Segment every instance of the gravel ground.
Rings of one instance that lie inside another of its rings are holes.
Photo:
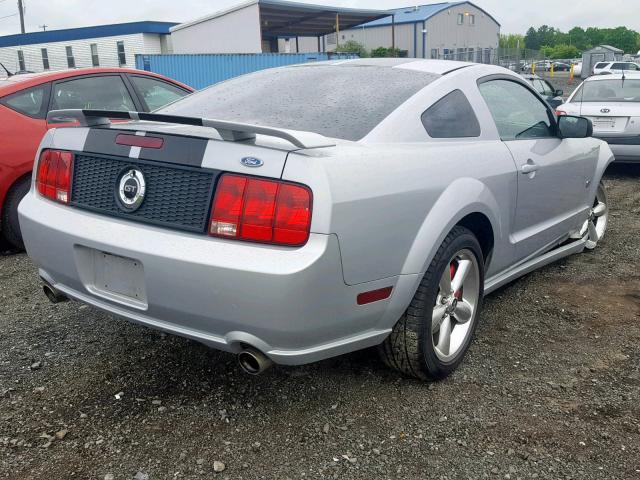
[[[354,479],[477,479],[481,478],[618,479],[640,478],[640,278],[638,267],[640,254],[640,168],[614,168],[606,178],[612,211],[609,233],[595,252],[576,255],[536,272],[489,296],[474,344],[459,371],[446,381],[430,384],[401,378],[384,368],[371,349],[303,367],[275,367],[258,378],[245,375],[237,368],[234,357],[183,339],[134,326],[77,303],[50,305],[41,292],[35,269],[25,254],[0,256],[0,478],[23,479],[51,478],[112,479],[226,478],[231,479],[343,478]]]

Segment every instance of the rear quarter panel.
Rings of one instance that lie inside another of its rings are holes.
[[[317,151],[309,155],[291,154],[286,166],[284,178],[308,184],[314,192],[313,232],[337,234],[342,255],[345,283],[356,284],[393,276],[423,273],[446,235],[456,223],[470,213],[481,212],[489,219],[494,229],[497,254],[490,270],[503,268],[510,260],[511,250],[508,237],[512,209],[516,198],[516,180],[513,162],[505,146],[499,142],[438,142],[388,145],[337,147],[333,155]]]

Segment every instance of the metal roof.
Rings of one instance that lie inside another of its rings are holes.
[[[390,10],[394,15],[394,20],[395,24],[412,23],[423,22],[440,13],[453,7],[466,4],[473,6],[483,12],[500,26],[500,23],[490,14],[485,10],[471,2],[465,1],[459,2],[446,2],[431,4],[412,6]],[[375,20],[360,26],[365,28],[389,25],[393,22],[390,17]]]
[[[287,35],[300,36],[318,36],[328,34],[336,31],[336,16],[338,16],[340,29],[346,29],[386,17],[391,19],[392,11],[370,10],[314,5],[282,0],[258,0],[260,7],[260,19],[263,37]]]
[[[583,53],[589,53],[593,51],[600,51],[604,49],[609,50],[615,53],[625,53],[621,49],[608,45],[606,45],[602,44],[604,45],[599,45]]]
[[[225,10],[219,11],[204,17],[171,28],[172,32],[214,19],[257,4],[260,10],[260,25],[263,37],[292,36],[319,36],[335,32],[337,14],[339,19],[340,29],[346,29],[392,15],[393,11],[348,8],[309,4],[283,0],[249,0],[245,2]]]
[[[143,33],[170,34],[169,28],[178,24],[170,22],[141,21],[135,22],[66,29],[55,30],[0,36],[0,47],[4,47],[35,44],[58,42],[115,36]]]

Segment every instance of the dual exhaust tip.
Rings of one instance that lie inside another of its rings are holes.
[[[262,373],[273,365],[273,361],[260,351],[250,347],[241,351],[237,356],[238,362],[243,371],[251,375],[258,375]],[[51,303],[56,304],[69,301],[69,298],[62,292],[54,287],[49,283],[45,281],[43,285],[43,292],[50,301]]]

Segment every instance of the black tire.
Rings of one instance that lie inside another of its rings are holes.
[[[406,311],[393,328],[392,332],[378,348],[381,358],[386,365],[405,375],[423,380],[437,380],[445,378],[455,370],[462,360],[474,335],[482,305],[484,284],[484,264],[481,246],[472,232],[464,227],[456,226],[447,236],[438,250],[422,280],[419,287]],[[432,339],[432,313],[440,290],[439,282],[450,261],[457,253],[465,249],[471,251],[476,259],[479,272],[479,287],[478,298],[467,336],[454,358],[446,362],[442,361],[436,354]]]
[[[30,188],[31,178],[26,177],[17,181],[11,188],[6,196],[2,212],[2,234],[5,240],[13,247],[20,250],[24,250],[24,245],[20,229],[18,217],[18,206],[20,202],[28,192]]]

